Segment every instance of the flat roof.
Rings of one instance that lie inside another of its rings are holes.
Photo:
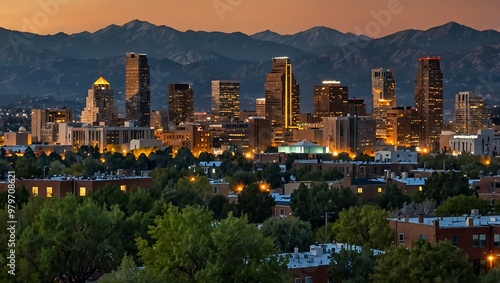
[[[500,225],[500,215],[478,216],[474,216],[463,215],[465,216],[441,217],[424,217],[423,223],[418,223],[418,217],[409,218],[408,222],[413,224],[430,225],[434,225],[434,221],[439,221],[439,228],[458,228],[477,227],[497,225]],[[469,217],[473,218],[473,226],[466,226],[466,219]],[[397,219],[399,218],[389,218],[390,222],[391,221],[405,222],[405,218]]]
[[[278,256],[287,256],[289,259],[287,266],[288,269],[306,268],[312,267],[325,266],[329,265],[331,258],[331,254],[340,252],[342,249],[349,250],[355,250],[359,252],[361,251],[363,247],[359,246],[342,243],[326,243],[328,244],[314,245],[310,245],[310,250],[306,252],[292,253],[283,253]],[[383,251],[371,249],[375,255],[383,254],[385,252]]]

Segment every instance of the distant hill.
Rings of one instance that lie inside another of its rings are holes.
[[[157,26],[143,21],[135,20],[120,26],[112,25],[93,33],[85,32],[73,34],[38,35],[8,30],[0,28],[0,99],[15,94],[28,94],[32,96],[52,95],[71,100],[84,100],[92,83],[101,75],[107,79],[115,91],[118,106],[122,108],[124,97],[124,52],[133,51],[148,54],[151,71],[152,109],[167,108],[168,83],[179,82],[192,83],[195,94],[195,109],[209,110],[210,100],[210,81],[214,79],[233,79],[241,81],[242,109],[250,109],[256,97],[263,97],[265,74],[270,70],[272,56],[287,56],[291,58],[294,72],[301,89],[301,110],[312,112],[312,87],[326,79],[336,79],[349,86],[349,96],[365,98],[367,105],[371,105],[370,70],[377,67],[396,68],[397,105],[413,105],[414,78],[416,74],[418,56],[441,56],[441,63],[445,81],[445,109],[451,110],[454,94],[459,91],[480,90],[491,102],[498,103],[500,99],[500,33],[492,30],[479,31],[453,22],[424,31],[414,30],[405,30],[377,39],[371,39],[366,36],[340,32],[326,27],[316,27],[291,35],[282,35],[268,30],[254,34],[191,31],[181,32],[166,26]]]

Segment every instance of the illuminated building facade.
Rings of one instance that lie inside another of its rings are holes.
[[[256,101],[256,115],[260,117],[266,117],[266,99],[264,98],[257,98]]]
[[[351,116],[366,116],[366,105],[364,101],[364,99],[354,98],[349,98],[347,103],[348,107],[347,114]]]
[[[81,114],[81,122],[91,125],[98,125],[103,124],[109,126],[118,126],[118,112],[114,104],[114,93],[109,84],[102,76],[92,85],[92,88],[88,90],[88,95],[86,99],[86,106]]]
[[[58,124],[72,121],[72,113],[70,109],[64,108],[59,109],[53,108],[46,108],[44,109],[32,109],[31,114],[31,124],[32,142],[47,143],[55,143],[57,140]],[[48,131],[46,130],[50,128],[50,134],[44,135],[43,133]]]
[[[369,116],[360,116],[356,117],[323,117],[323,144],[329,147],[329,151],[333,153],[347,152],[355,154],[362,153],[372,154],[374,152],[375,144],[375,120]]]
[[[318,123],[322,121],[323,117],[338,117],[347,116],[348,110],[348,86],[342,86],[340,81],[323,81],[321,85],[314,86],[313,122]]]
[[[440,68],[440,57],[428,57],[426,58],[419,58],[417,75],[415,81],[415,106],[417,112],[420,117],[420,147],[428,148],[431,150],[435,150],[439,149],[439,136],[441,132],[443,120],[443,75]]]
[[[275,140],[284,136],[284,132],[298,127],[300,116],[300,100],[299,85],[295,79],[292,70],[292,65],[288,57],[276,57],[272,59],[272,67],[270,72],[266,76],[265,91],[266,119],[270,120],[274,131]]]
[[[212,107],[211,105],[212,113],[216,121],[239,121],[240,105],[240,81],[220,80],[213,80],[211,85],[212,93]]]
[[[194,93],[189,84],[169,84],[169,116],[168,121],[177,125],[184,122],[193,122],[194,118]]]
[[[477,134],[479,129],[484,129],[488,127],[488,110],[487,106],[483,102],[482,96],[480,93],[476,93],[469,91],[465,92],[460,92],[455,95],[455,132],[458,134]]]
[[[126,119],[132,121],[137,121],[141,127],[150,127],[150,71],[146,54],[141,54],[133,52],[127,52],[126,57],[125,84],[126,114]]]
[[[372,117],[376,120],[377,126],[376,135],[378,139],[385,139],[387,134],[386,122],[387,116],[387,110],[396,107],[395,78],[395,73],[393,69],[377,68],[379,69],[372,69],[371,79],[372,77]]]

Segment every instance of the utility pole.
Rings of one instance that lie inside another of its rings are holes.
[[[325,212],[325,217],[324,215],[325,221],[325,243],[328,242],[327,239],[327,231],[328,219],[331,217],[328,215],[332,215],[336,212]]]

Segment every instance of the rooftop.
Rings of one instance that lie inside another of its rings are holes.
[[[329,265],[331,258],[331,254],[340,252],[342,249],[362,251],[362,247],[348,244],[340,243],[326,243],[328,244],[316,245],[311,245],[309,251],[307,252],[283,253],[278,255],[283,256],[289,256],[289,261],[287,266],[289,270],[290,269],[302,268],[315,267]],[[385,252],[378,250],[372,250],[375,255],[383,254]]]
[[[406,185],[410,185],[423,186],[425,185],[425,180],[426,182],[427,178],[407,178],[409,177],[404,178],[398,177],[393,179],[394,181],[406,184]]]
[[[456,228],[477,227],[497,225],[500,225],[500,215],[479,216],[475,216],[463,215],[465,216],[441,217],[424,217],[422,223],[419,223],[418,217],[409,218],[408,221],[410,223],[424,225],[434,225],[435,221],[438,221],[439,228]],[[403,218],[399,219],[397,218],[390,218],[389,221],[397,221],[404,222],[407,221]],[[473,222],[472,225],[467,225],[467,218],[471,218]]]
[[[340,160],[329,160],[325,161],[321,161],[321,163],[326,164],[336,164],[334,163],[341,164],[351,164],[355,165],[370,164],[408,164],[415,165],[418,163],[416,162],[384,162],[364,161],[360,161]],[[319,163],[317,159],[296,159],[295,158],[294,163],[307,164],[314,164]]]

